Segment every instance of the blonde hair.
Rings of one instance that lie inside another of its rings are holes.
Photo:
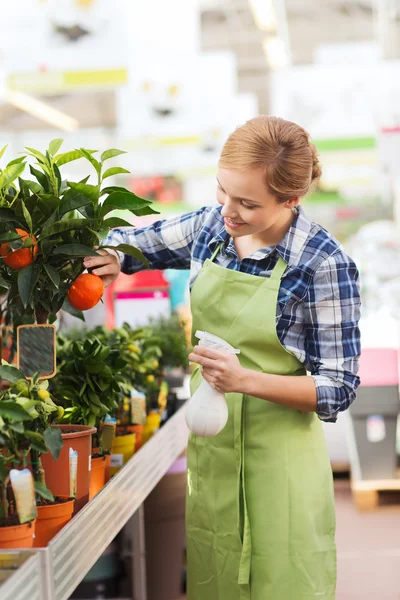
[[[306,196],[314,182],[317,182],[321,175],[321,170],[316,147],[310,142],[309,135],[303,128],[292,122],[280,118],[269,116],[259,116],[250,120],[233,132],[229,137],[222,150],[219,163],[222,168],[242,170],[260,168],[264,169],[266,177],[266,184],[271,194],[275,196],[279,202],[284,202],[293,197],[302,197]]]

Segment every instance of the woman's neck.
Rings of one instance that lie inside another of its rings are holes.
[[[279,244],[290,228],[297,216],[295,211],[291,211],[286,218],[279,222],[274,224],[274,226],[258,234],[239,237],[234,239],[234,244],[240,260],[241,260],[253,254],[262,248],[273,247]]]

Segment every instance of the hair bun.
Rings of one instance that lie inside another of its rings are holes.
[[[316,147],[312,144],[310,144],[311,148],[312,156],[312,171],[311,178],[312,182],[319,180],[322,174],[321,165],[320,165],[318,153]]]

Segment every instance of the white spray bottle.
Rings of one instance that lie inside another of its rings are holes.
[[[206,381],[203,378],[201,384],[189,400],[186,411],[186,422],[190,431],[196,435],[202,437],[212,437],[217,435],[226,425],[228,418],[228,409],[224,394],[217,391]],[[239,354],[240,352],[222,339],[207,332],[197,331],[196,336],[199,340],[199,346],[206,347],[231,354]]]

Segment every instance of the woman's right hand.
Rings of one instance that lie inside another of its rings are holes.
[[[106,288],[117,279],[121,271],[120,262],[117,255],[106,250],[100,249],[96,251],[102,256],[93,256],[85,257],[83,263],[85,268],[95,275],[99,276],[103,281]]]

